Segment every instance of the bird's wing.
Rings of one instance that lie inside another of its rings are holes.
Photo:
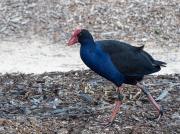
[[[97,41],[97,42],[103,50],[103,51],[109,55],[112,61],[112,62],[120,72],[127,76],[141,76],[159,71],[160,69],[160,65],[157,65],[155,61],[147,52],[143,51],[143,47],[135,47],[123,42],[116,41],[112,40],[104,40],[102,41]]]

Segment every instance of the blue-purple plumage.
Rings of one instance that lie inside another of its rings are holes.
[[[79,43],[81,44],[81,48],[80,52],[81,58],[86,65],[91,69],[100,75],[111,81],[118,86],[119,86],[124,83],[129,84],[135,84],[139,81],[143,79],[144,75],[150,74],[159,71],[161,68],[161,66],[165,66],[166,63],[159,61],[153,59],[152,56],[143,50],[143,46],[141,47],[135,47],[123,42],[112,40],[108,40],[94,41],[92,35],[86,30],[82,30],[78,38]]]

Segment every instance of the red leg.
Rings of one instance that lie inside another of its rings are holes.
[[[121,104],[122,104],[121,101],[117,100],[115,100],[115,106],[111,114],[111,116],[109,120],[109,122],[113,122],[116,116],[116,115],[119,111]]]
[[[154,99],[151,95],[143,86],[138,83],[137,86],[145,93],[148,98],[148,99],[158,111],[159,112],[158,121],[160,119],[163,114],[163,112],[161,108]]]
[[[122,105],[123,95],[121,93],[123,89],[122,87],[118,87],[116,91],[118,93],[118,97],[115,101],[115,106],[111,114],[111,118],[110,116],[109,121],[110,122],[106,123],[106,127],[107,126],[111,125],[116,117],[116,116],[120,109],[121,103]]]

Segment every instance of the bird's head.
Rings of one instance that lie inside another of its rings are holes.
[[[75,30],[74,31],[71,36],[71,37],[68,42],[68,46],[74,45],[75,44],[79,42],[80,43],[84,40],[88,39],[92,40],[91,39],[93,40],[93,38],[91,34],[90,34],[88,30],[84,29],[81,29],[79,28]]]

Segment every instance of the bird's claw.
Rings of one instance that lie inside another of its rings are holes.
[[[153,118],[148,117],[149,120],[156,120],[158,123],[159,121],[163,115],[164,111],[163,112],[162,106],[159,111],[159,115]]]

